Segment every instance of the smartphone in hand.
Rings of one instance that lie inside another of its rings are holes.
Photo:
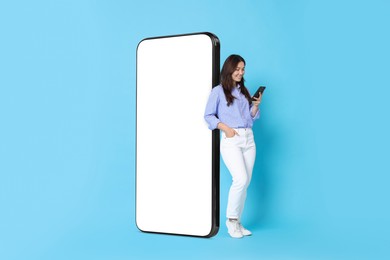
[[[252,101],[256,101],[255,100],[253,97],[254,97],[258,98],[261,92],[262,95],[266,87],[264,86],[260,86],[257,90],[253,96],[252,99]]]

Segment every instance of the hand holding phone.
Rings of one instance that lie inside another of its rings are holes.
[[[257,101],[253,98],[256,97],[254,98],[259,98],[260,96],[260,92],[262,95],[266,87],[264,86],[260,86],[255,93],[252,98],[252,101]]]

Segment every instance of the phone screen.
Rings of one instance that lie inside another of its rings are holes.
[[[217,85],[219,77],[219,42],[217,37],[209,33],[170,36],[144,39],[139,44],[137,50],[136,163],[136,224],[140,231],[209,237],[217,233],[219,224],[219,131],[210,131],[204,120],[204,111],[208,96],[213,86]]]

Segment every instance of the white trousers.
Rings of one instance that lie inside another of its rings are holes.
[[[232,184],[229,192],[227,209],[226,214],[226,218],[235,218],[240,219],[243,211],[247,193],[247,189],[250,183],[256,155],[256,148],[252,128],[240,128],[235,130],[240,134],[228,139],[222,130],[222,135],[220,147],[222,158],[229,171],[232,176]]]

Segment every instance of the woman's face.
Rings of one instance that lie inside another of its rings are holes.
[[[236,83],[240,82],[242,78],[245,73],[245,66],[244,62],[240,61],[242,62],[239,62],[235,70],[232,74],[232,78]]]

